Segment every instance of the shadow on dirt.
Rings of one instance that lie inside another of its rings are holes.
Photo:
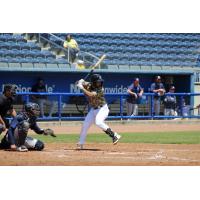
[[[63,149],[67,151],[68,150],[73,151],[71,150],[76,151],[96,151],[94,152],[99,151],[103,151],[100,149],[89,148],[86,148],[82,149]]]

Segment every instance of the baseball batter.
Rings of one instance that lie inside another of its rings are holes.
[[[120,135],[115,132],[112,131],[110,127],[106,124],[105,124],[104,120],[108,117],[109,111],[104,95],[104,91],[103,84],[104,80],[102,79],[101,75],[97,74],[93,74],[91,77],[91,82],[87,82],[82,79],[78,81],[77,87],[79,87],[84,93],[88,100],[90,108],[90,110],[87,115],[84,121],[80,135],[80,138],[78,143],[77,146],[78,149],[83,149],[83,145],[84,145],[87,133],[88,130],[93,123],[94,123],[100,128],[109,136],[111,137],[114,145],[118,142],[121,137]]]

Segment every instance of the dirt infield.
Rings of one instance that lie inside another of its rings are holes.
[[[3,166],[7,165],[22,166],[34,166],[38,165],[47,166],[96,166],[148,166],[187,166],[200,165],[200,144],[188,144],[190,145],[182,144],[141,144],[119,143],[118,145],[114,146],[108,143],[93,143],[85,145],[86,150],[80,151],[76,150],[76,144],[52,143],[47,143],[44,151],[40,152],[28,152],[24,153],[12,152],[7,152],[3,150],[0,150],[0,165]],[[200,126],[199,123],[190,124],[181,123],[161,122],[158,124],[150,124],[146,123],[142,124],[136,124],[132,123],[124,124],[109,124],[115,131],[122,132],[152,132],[175,131],[193,131],[200,130]],[[70,123],[66,125],[56,126],[49,122],[48,126],[53,128],[57,134],[70,133],[79,133],[81,128],[80,124],[74,124]],[[90,129],[89,133],[100,133],[99,129],[94,126]],[[41,126],[46,127],[46,123]]]
[[[45,150],[41,152],[28,152],[24,153],[10,152],[0,151],[0,165],[30,166],[28,165],[34,166],[38,165],[47,166],[102,166],[175,166],[187,166],[200,165],[200,145],[185,145],[143,144],[118,144],[116,147],[111,144],[88,144],[84,147],[88,148],[85,150],[76,150],[74,144],[60,144],[47,144]]]

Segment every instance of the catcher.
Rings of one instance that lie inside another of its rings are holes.
[[[15,116],[11,122],[10,127],[2,140],[0,144],[0,149],[4,149],[22,152],[26,152],[29,150],[35,150],[40,151],[44,149],[44,143],[41,141],[28,136],[27,137],[29,129],[31,129],[38,134],[51,135],[52,137],[56,137],[52,129],[41,129],[37,124],[36,119],[37,121],[37,116],[39,116],[40,110],[39,105],[35,103],[26,103],[24,107],[24,111],[19,113]]]
[[[114,145],[117,144],[121,136],[115,132],[112,131],[110,127],[106,124],[105,124],[104,120],[108,117],[109,111],[106,101],[104,97],[104,91],[103,84],[104,80],[102,79],[101,75],[97,74],[93,74],[91,77],[91,82],[87,82],[82,79],[78,81],[77,87],[78,87],[83,91],[85,95],[88,99],[90,107],[91,108],[86,117],[84,121],[80,135],[80,139],[78,145],[77,143],[77,148],[79,149],[83,149],[83,145],[84,145],[88,129],[94,123],[100,128],[109,136],[110,136]]]

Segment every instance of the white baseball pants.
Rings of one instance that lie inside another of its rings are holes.
[[[154,111],[156,116],[160,115],[160,105],[161,103],[159,99],[154,99]]]
[[[132,116],[130,115],[137,116],[138,114],[138,104],[134,104],[127,102],[127,116]]]
[[[175,116],[175,110],[173,109],[169,109],[165,108],[164,111],[164,115],[167,116]]]
[[[91,125],[94,123],[100,128],[104,131],[105,131],[110,127],[106,124],[105,124],[104,120],[108,117],[109,111],[107,104],[104,105],[104,106],[98,109],[95,109],[91,108],[85,119],[83,123],[82,129],[80,135],[79,144],[84,144],[87,134],[87,132]]]

